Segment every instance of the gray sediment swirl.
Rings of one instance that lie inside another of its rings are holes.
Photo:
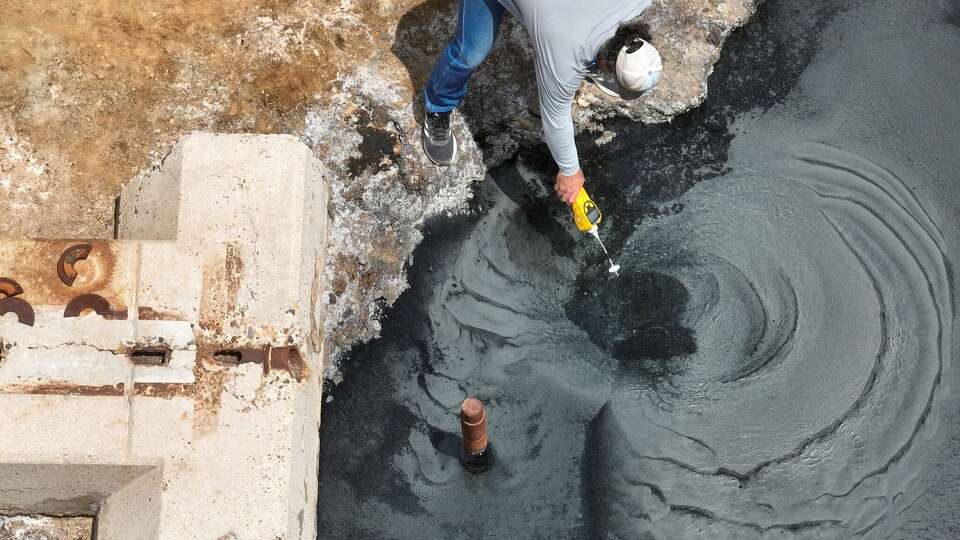
[[[950,352],[953,302],[943,236],[927,210],[897,176],[868,159],[825,144],[797,144],[793,156],[766,164],[750,175],[698,186],[688,194],[686,212],[637,231],[630,260],[655,261],[658,270],[676,275],[692,292],[690,323],[698,337],[698,352],[686,361],[694,367],[675,377],[668,407],[640,393],[621,393],[598,416],[590,436],[606,442],[596,450],[602,457],[588,482],[605,504],[592,506],[600,514],[620,507],[655,519],[598,516],[595,524],[629,538],[644,531],[662,535],[708,525],[727,536],[750,535],[777,529],[840,536],[867,533],[920,495],[910,484],[919,470],[909,457],[915,443],[937,426],[930,414]],[[631,423],[639,416],[671,429],[654,437]],[[734,222],[717,202],[736,198],[742,211]],[[777,251],[751,248],[754,242],[777,246]],[[688,433],[698,434],[696,447],[685,442]],[[667,245],[685,255],[671,257]]]

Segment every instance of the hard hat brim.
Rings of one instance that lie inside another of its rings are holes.
[[[619,82],[613,77],[605,76],[599,73],[590,73],[586,77],[603,92],[608,95],[626,100],[635,100],[642,96],[644,92],[631,91],[620,86]]]

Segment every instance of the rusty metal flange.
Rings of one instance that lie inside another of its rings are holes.
[[[77,272],[75,268],[75,263],[88,257],[93,248],[91,244],[76,244],[66,249],[59,258],[57,265],[57,273],[62,282],[68,286],[72,286],[77,276]]]
[[[7,297],[12,297],[17,296],[23,293],[23,289],[17,282],[10,278],[0,277],[0,294],[1,294]]]
[[[105,319],[112,320],[125,320],[127,317],[127,309],[116,311],[112,310],[108,301],[99,295],[93,294],[83,294],[73,299],[66,307],[64,313],[65,318],[77,317],[86,310],[92,310]]]
[[[31,305],[21,298],[16,298],[11,296],[0,300],[0,316],[10,313],[15,313],[20,323],[29,326],[34,326],[35,318],[35,313]]]

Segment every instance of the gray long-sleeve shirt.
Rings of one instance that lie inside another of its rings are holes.
[[[638,16],[651,4],[651,0],[499,0],[527,29],[534,49],[541,115],[545,140],[562,173],[569,176],[579,169],[571,109],[576,92],[600,49],[616,32],[619,25]]]

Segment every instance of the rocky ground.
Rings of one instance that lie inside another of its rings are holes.
[[[92,518],[82,517],[63,517],[59,518],[42,516],[33,517],[21,516],[8,518],[0,515],[0,540],[86,540],[91,538],[92,528]]]
[[[381,0],[239,0],[228,3],[157,0],[146,3],[0,0],[0,171],[0,236],[110,238],[113,228],[113,202],[123,183],[155,166],[178,138],[192,131],[288,133],[300,136],[333,171],[327,333],[332,360],[357,340],[367,339],[379,333],[378,314],[406,288],[405,266],[420,237],[419,226],[432,215],[467,211],[472,182],[483,179],[486,167],[508,160],[521,145],[539,145],[535,84],[524,30],[508,19],[492,57],[478,73],[456,126],[464,152],[459,166],[443,170],[427,165],[418,153],[416,108],[410,105],[455,22],[453,1]],[[586,87],[576,101],[578,125],[606,139],[616,135],[604,129],[603,120],[617,116],[658,123],[699,104],[705,97],[706,81],[726,36],[749,18],[760,0],[657,0],[646,14],[664,58],[665,76],[658,88],[642,101],[624,105]],[[328,374],[337,380],[336,362],[331,362]]]

